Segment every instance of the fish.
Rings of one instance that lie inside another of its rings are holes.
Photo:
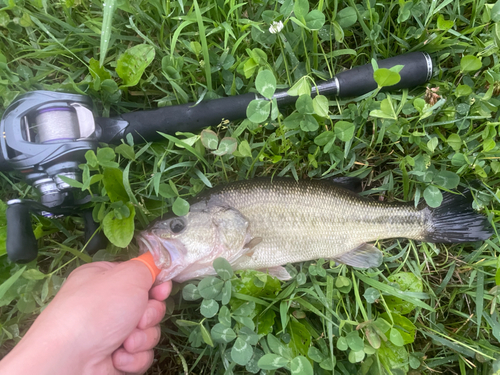
[[[384,255],[372,242],[393,238],[402,238],[435,243],[455,243],[481,241],[490,237],[494,233],[487,217],[473,210],[471,191],[445,193],[441,206],[434,208],[421,204],[377,201],[357,194],[350,178],[335,182],[327,180],[298,180],[283,178],[258,178],[228,183],[206,190],[191,200],[189,212],[184,216],[166,215],[155,220],[137,236],[140,253],[151,252],[157,266],[161,271],[157,279],[162,282],[168,280],[180,282],[216,274],[212,264],[217,257],[225,258],[234,270],[254,269],[262,271],[285,281],[291,277],[283,265],[323,258],[360,268],[380,267]]]

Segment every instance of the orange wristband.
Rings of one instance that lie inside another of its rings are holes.
[[[155,264],[154,261],[152,254],[149,252],[147,252],[137,257],[130,260],[136,260],[141,262],[147,266],[151,273],[153,280],[153,284],[161,271]]]

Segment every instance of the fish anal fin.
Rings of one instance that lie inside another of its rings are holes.
[[[379,267],[382,263],[383,259],[383,255],[381,251],[371,244],[363,243],[357,247],[341,255],[334,258],[333,259],[338,262],[349,265],[354,267],[361,268]]]
[[[271,267],[257,270],[259,271],[270,275],[279,279],[280,280],[289,280],[292,278],[291,276],[286,269],[282,266],[277,266],[275,267]]]

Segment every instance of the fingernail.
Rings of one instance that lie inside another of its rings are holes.
[[[123,352],[118,356],[118,365],[120,366],[124,366],[128,365],[134,361],[134,359],[133,355]]]

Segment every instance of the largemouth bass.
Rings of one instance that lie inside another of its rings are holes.
[[[141,252],[151,251],[157,266],[162,270],[158,279],[164,281],[171,279],[179,282],[215,274],[212,264],[217,257],[223,257],[228,260],[234,269],[258,269],[283,279],[290,277],[283,264],[324,258],[360,268],[378,267],[382,262],[382,252],[369,242],[391,238],[405,238],[429,242],[451,243],[484,240],[491,236],[492,230],[486,217],[475,212],[471,206],[472,198],[470,194],[446,194],[440,207],[434,209],[422,204],[415,208],[413,203],[386,203],[372,200],[361,196],[341,185],[328,181],[298,181],[282,178],[272,180],[263,178],[236,182],[211,189],[194,198],[190,203],[190,211],[185,217],[172,216],[155,220],[137,237]]]

